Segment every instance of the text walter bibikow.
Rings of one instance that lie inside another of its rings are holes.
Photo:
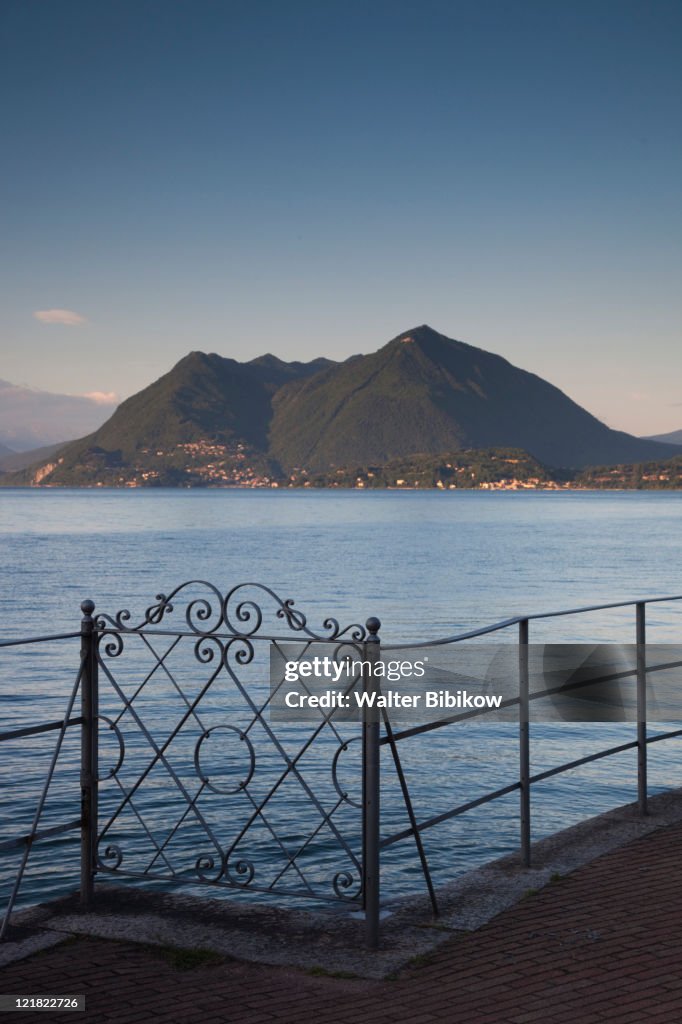
[[[426,676],[425,661],[390,660],[380,661],[345,660],[337,662],[332,657],[316,657],[305,660],[289,660],[284,665],[284,682],[291,684],[304,684],[287,690],[279,697],[288,709],[320,708],[325,709],[377,708],[434,709],[499,709],[503,699],[501,695],[473,693],[465,689],[425,689],[417,693],[415,683]],[[408,681],[410,693],[379,685],[366,685],[376,681],[381,684]],[[309,692],[308,683],[315,683],[315,692]],[[360,680],[365,684],[360,689],[357,684]],[[320,690],[320,683],[328,688]]]

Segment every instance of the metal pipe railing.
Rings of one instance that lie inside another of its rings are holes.
[[[0,924],[0,941],[4,938],[19,891],[33,845],[40,840],[59,833],[81,827],[81,818],[62,825],[40,831],[39,827],[49,790],[60,753],[67,728],[76,723],[71,715],[78,693],[86,662],[81,658],[81,664],[68,700],[65,714],[60,723],[50,723],[48,729],[58,728],[59,732],[46,775],[35,810],[30,831],[24,835],[16,837],[16,841],[9,841],[6,846],[24,846],[24,851],[10,893],[3,918]],[[15,738],[12,731],[4,737],[10,739]],[[48,731],[35,727],[35,732]],[[22,733],[22,729],[13,732]]]
[[[650,743],[682,736],[682,729],[651,736],[647,734],[646,682],[649,672],[681,666],[677,660],[658,666],[646,666],[646,608],[648,604],[682,601],[682,595],[669,596],[586,606],[510,618],[487,626],[438,640],[412,644],[385,645],[384,650],[420,650],[424,648],[442,647],[518,626],[519,662],[518,676],[519,696],[500,702],[501,709],[519,704],[519,777],[517,782],[497,789],[416,824],[384,839],[382,845],[389,846],[408,838],[484,804],[519,790],[520,804],[519,822],[521,863],[525,867],[531,866],[531,791],[532,785],[591,762],[632,749],[637,749],[637,804],[640,815],[646,815],[648,798],[647,779],[647,750]],[[530,701],[583,686],[632,677],[636,677],[637,723],[637,738],[531,775],[529,715]],[[528,650],[530,621],[626,607],[635,607],[636,669],[619,673],[529,693],[529,673]],[[394,752],[400,742],[466,719],[478,718],[491,713],[489,709],[477,709],[398,731],[382,739],[383,744],[390,742]],[[431,879],[426,880],[431,892]]]
[[[444,638],[414,643],[390,644],[384,644],[384,650],[415,649],[441,646],[459,642],[503,630],[521,623],[550,618],[589,613],[617,608],[643,606],[651,604],[678,601],[682,601],[682,595],[671,595],[586,606],[516,616],[482,627]]]

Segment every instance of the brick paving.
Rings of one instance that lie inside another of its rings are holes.
[[[153,1022],[217,1024],[429,1024],[446,1021],[455,1024],[682,1024],[682,824],[661,829],[603,856],[507,910],[476,932],[458,934],[427,958],[411,965],[392,980],[371,981],[253,965],[217,956],[195,963],[181,954],[126,943],[79,938],[6,967],[0,975],[2,993],[86,993],[85,1014],[23,1013],[19,1020],[37,1022],[75,1020],[122,1024]]]

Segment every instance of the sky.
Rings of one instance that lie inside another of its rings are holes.
[[[648,435],[682,428],[681,195],[682,5],[676,0],[573,0],[413,0],[115,0],[4,0],[0,8],[0,95],[2,102],[0,218],[0,377],[13,383],[114,401],[147,386],[193,348],[246,360],[269,350],[284,359],[342,358],[376,349],[399,333],[423,322],[545,377],[613,427]]]

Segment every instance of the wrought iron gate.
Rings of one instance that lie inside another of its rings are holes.
[[[368,944],[376,945],[378,933],[379,765],[379,723],[366,716],[365,722],[340,721],[333,711],[321,711],[315,722],[273,722],[270,711],[274,693],[269,674],[270,645],[295,642],[302,658],[311,644],[328,646],[335,657],[352,649],[364,664],[379,658],[378,619],[342,628],[335,619],[327,618],[318,634],[298,609],[261,584],[242,584],[223,594],[205,581],[191,581],[156,599],[141,621],[132,625],[129,611],[95,615],[93,602],[83,602],[82,641],[83,647],[82,898],[90,900],[96,872],[355,903],[366,910]],[[374,685],[369,674],[364,680],[352,679],[348,688]]]

